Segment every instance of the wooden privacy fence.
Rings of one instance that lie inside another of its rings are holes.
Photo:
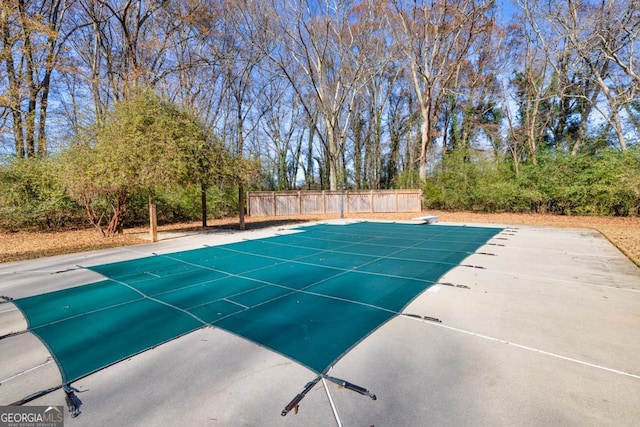
[[[370,190],[366,191],[316,191],[286,191],[270,192],[264,191],[247,193],[247,203],[248,215],[255,216],[278,216],[308,214],[321,214],[340,213],[342,205],[345,214],[352,213],[414,212],[421,212],[422,195],[420,190]]]

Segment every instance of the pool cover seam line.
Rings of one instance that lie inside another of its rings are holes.
[[[372,255],[361,255],[364,256],[374,258],[371,262],[366,263],[359,266],[355,269],[351,269],[350,271],[354,270],[384,259],[395,259],[409,261],[419,261],[401,258],[392,258],[393,255],[408,249],[415,248],[415,246],[445,235],[455,230],[450,229],[427,239],[420,240],[411,245],[390,253],[390,254],[379,257]],[[309,257],[304,257],[294,260],[289,260],[273,256],[243,251],[236,249],[224,248],[224,249],[247,255],[251,255],[271,259],[280,260],[286,262],[290,262],[328,268],[334,268],[341,269],[338,267],[324,266],[319,264],[309,263],[299,261]],[[435,264],[440,264],[453,266],[457,266],[460,264],[449,263],[451,262],[429,261]],[[338,253],[340,252],[328,249],[330,250],[321,250],[321,252]],[[473,252],[459,251],[462,253],[467,253],[472,256]],[[353,245],[353,243],[349,243],[347,246]]]
[[[210,323],[206,322],[190,312],[188,310],[222,300],[223,298],[219,298],[187,309],[183,309],[150,296],[146,295],[141,291],[135,290],[145,298],[162,304],[188,314],[201,323],[206,326],[214,326],[217,322],[240,313],[297,293],[302,293],[315,296],[338,300],[382,310],[397,315],[397,311],[392,310],[357,301],[306,291],[310,287],[314,286],[327,280],[352,272],[356,272],[355,270],[337,269],[342,271],[333,276],[318,281],[299,289],[287,287],[287,286],[261,280],[227,272],[210,267],[202,266],[169,256],[168,254],[155,256],[161,256],[190,265],[228,274],[229,276],[262,283],[266,286],[274,286],[293,291],[292,292],[279,296],[244,309],[227,315],[217,319]],[[109,279],[115,282],[130,288],[135,289],[130,285],[115,279]],[[245,293],[250,291],[244,291],[236,295]],[[314,267],[319,265],[311,264]],[[375,262],[377,259],[370,262]]]
[[[166,306],[174,309],[190,316],[199,322],[203,324],[203,326],[209,326],[209,324],[194,314],[190,312],[179,307],[173,305],[169,303],[159,300],[136,289],[130,285],[124,282],[114,279],[110,279],[137,292],[144,296],[144,298]]]
[[[164,257],[174,260],[187,265],[193,266],[199,269],[205,269],[224,274],[227,276],[201,282],[195,284],[169,290],[153,294],[153,296],[157,296],[167,294],[175,291],[187,289],[205,284],[223,280],[232,277],[248,279],[253,280],[249,277],[244,275],[273,267],[276,265],[268,265],[239,273],[233,273],[215,268],[215,266],[211,267],[198,264],[170,256],[172,254],[161,254],[153,253],[153,256]],[[254,256],[258,256],[258,254],[249,252],[230,249],[223,246],[205,246],[209,248],[213,248],[217,247],[235,253]],[[292,260],[278,257],[262,256],[263,258],[272,259],[286,263],[295,262]],[[316,264],[308,263],[305,265],[317,266],[339,270],[346,270],[338,267],[324,266]],[[178,276],[186,272],[180,272],[178,273],[166,275],[161,277],[168,278],[174,276]],[[232,295],[234,296],[253,291],[253,289]],[[318,253],[331,252],[330,250],[324,250],[318,249]],[[262,282],[266,285],[275,285],[270,282]],[[134,283],[141,283],[147,280],[141,280]],[[87,267],[77,266],[83,269]]]
[[[311,284],[299,289],[287,287],[283,285],[268,282],[253,278],[249,278],[239,275],[236,277],[257,281],[257,282],[292,290],[292,292],[276,297],[247,308],[238,312],[232,313],[212,321],[212,325],[220,321],[229,317],[234,316],[241,312],[247,311],[251,309],[286,297],[298,293],[302,293],[315,296],[338,300],[345,302],[366,306],[388,312],[396,315],[401,314],[397,311],[388,309],[370,304],[329,295],[306,291],[311,287],[330,279],[346,274],[350,272],[355,272],[368,274],[368,272],[362,272],[355,269],[341,269],[341,273]],[[358,269],[365,266],[384,259],[388,259],[394,254],[431,239],[426,239],[418,242],[408,247],[400,249],[386,256],[378,257],[367,263],[360,265]],[[188,262],[165,254],[164,257],[190,265],[198,266],[197,264]],[[372,273],[385,277],[402,277],[382,274]],[[434,237],[440,237],[447,234],[446,231]],[[246,254],[250,253],[226,248],[230,250]],[[425,283],[436,283],[433,281],[428,281],[424,280]],[[316,264],[309,264],[312,266],[323,267]],[[258,255],[269,258],[276,258],[274,257]],[[218,271],[210,267],[202,267]],[[214,300],[207,303],[208,304],[214,302]],[[296,261],[287,261],[290,262],[298,262]],[[189,307],[192,309],[196,307]]]
[[[209,326],[209,324],[201,319],[197,316],[181,308],[165,302],[157,299],[150,295],[146,294],[125,282],[112,278],[107,279],[112,281],[128,288],[141,295],[143,299],[147,299],[166,306],[170,308],[173,308],[186,314],[190,316],[199,322],[203,324],[203,326]],[[84,269],[85,267],[80,266]]]
[[[33,327],[28,327],[24,332],[29,332],[38,330],[38,329],[68,320],[78,318],[88,314],[92,314],[100,312],[106,310],[137,302],[141,301],[145,299],[144,297],[140,297],[132,300],[126,301],[119,303],[80,313],[70,316],[59,319],[43,324]],[[108,279],[112,280],[118,284],[114,279]]]
[[[226,275],[224,276],[213,279],[195,283],[191,285],[175,288],[166,291],[150,294],[155,297],[171,293],[176,291],[183,290],[228,279],[230,277],[234,277],[247,278],[247,277],[221,270],[211,267],[189,262],[169,256],[171,254],[154,254],[154,256],[160,257],[164,257],[189,265],[202,269],[213,271],[219,273]],[[242,274],[247,274],[273,267],[273,265],[269,265],[242,272]],[[161,277],[166,278],[170,278],[175,276],[179,276],[186,273],[184,272],[180,272],[173,274],[169,274]],[[239,295],[245,293],[253,291],[249,290],[231,296]],[[141,281],[137,281],[134,283],[143,283],[148,280],[142,280]],[[91,269],[91,267],[82,267],[80,268]],[[282,262],[289,262],[283,259]],[[106,278],[109,280],[114,280],[110,278]],[[266,285],[271,283],[265,283]]]
[[[372,308],[387,312],[393,314],[386,321],[382,322],[375,328],[371,330],[347,348],[331,362],[327,368],[321,373],[324,374],[334,365],[360,343],[396,316],[402,316],[402,310],[406,307],[421,294],[425,291],[417,295],[405,304],[400,310],[396,311],[379,307],[356,301],[343,299],[327,295],[320,294],[316,294],[306,291],[309,287],[314,285],[309,285],[298,291],[298,292],[326,298],[330,298],[343,301],[345,302],[358,304],[366,306],[368,305]],[[292,293],[277,297],[257,305],[252,308],[265,304],[295,293],[295,291]],[[233,313],[216,320],[213,324],[229,317],[236,315],[237,313]],[[352,271],[351,269],[332,277],[338,277]],[[318,282],[319,283],[330,279],[324,279]],[[240,312],[248,311],[249,309],[243,310]],[[275,350],[270,347],[266,347],[271,350]],[[299,359],[297,362],[303,364]],[[240,336],[245,339],[248,338]],[[286,354],[285,357],[289,357]]]
[[[290,263],[304,265],[312,267],[317,267],[339,271],[342,273],[355,272],[362,274],[375,276],[397,278],[398,278],[426,283],[436,283],[429,280],[412,277],[402,276],[383,273],[371,272],[356,269],[362,267],[383,259],[384,258],[376,258],[376,259],[368,263],[362,265],[356,268],[344,268],[307,262],[296,260],[284,261]],[[249,277],[243,276],[244,273],[235,274],[226,272],[225,273],[238,277],[255,280]],[[263,255],[259,255],[265,258],[271,258],[280,260],[281,258]],[[281,286],[270,282],[262,281],[263,283],[272,285]],[[246,254],[251,254],[248,252],[242,252],[238,251],[239,253]],[[448,264],[455,267],[460,264]],[[420,262],[415,260],[406,260],[411,261]],[[221,272],[225,272],[222,270],[215,270]]]
[[[262,305],[276,301],[296,293],[300,293],[337,300],[369,307],[397,315],[401,314],[401,312],[384,308],[370,304],[329,295],[306,291],[311,287],[329,280],[351,272],[370,274],[386,277],[392,277],[405,278],[401,276],[395,276],[377,273],[362,272],[355,269],[344,269],[334,268],[342,272],[332,276],[298,289],[253,278],[250,278],[230,273],[226,273],[241,278],[255,281],[257,282],[292,290],[292,292],[273,298],[242,310],[238,312],[232,313],[217,319],[210,324],[212,325],[223,320]],[[401,249],[386,256],[378,257],[367,263],[360,265],[358,269],[383,259],[387,259],[392,255],[431,239],[425,239],[414,244],[414,245]],[[210,267],[206,267],[170,256],[168,253],[163,255],[158,255],[186,264],[209,269],[216,271],[221,271]],[[256,255],[247,252],[230,249],[226,249],[249,255]],[[443,233],[439,234],[434,237],[439,237],[447,234],[447,230]],[[423,280],[424,283],[431,283],[432,285],[437,282],[431,281]],[[324,267],[316,264],[301,263],[313,266]],[[213,300],[198,306],[209,304],[218,300]],[[270,258],[281,259],[275,257],[259,255],[265,257]],[[289,262],[298,263],[295,260],[289,261],[284,262]],[[196,306],[189,308],[192,309],[198,307]]]
[[[373,237],[367,236],[363,236],[363,234],[350,234],[340,233],[323,230],[320,232],[326,235],[334,235],[338,237],[342,236],[363,237],[363,240],[370,240],[371,238],[375,239],[388,237],[403,236],[413,239],[415,238],[415,232],[399,232],[396,230],[377,234]],[[441,229],[443,230],[448,228],[450,232],[456,232],[456,226],[435,225],[432,229]],[[496,229],[500,231],[501,227],[478,227],[477,230],[482,231],[488,229]],[[317,239],[317,237],[312,237],[304,236],[300,233],[295,236]],[[441,235],[435,234],[437,235],[430,235],[429,238],[437,238]],[[483,233],[472,233],[464,232],[467,236],[471,234],[476,235]],[[446,234],[450,234],[447,230]],[[501,234],[501,231],[497,232]]]
[[[422,262],[421,260],[397,257],[391,256],[394,254],[409,249],[419,249],[412,246],[409,246],[385,256],[378,257],[374,255],[360,254],[348,252],[344,252],[337,250],[323,250],[318,253],[341,254],[363,256],[365,257],[376,258],[372,261],[356,268],[364,266],[383,259],[389,259],[401,261]],[[318,255],[319,254],[314,254],[296,259],[291,259],[291,260],[270,255],[266,255],[258,253],[254,253],[233,249],[227,249],[240,254],[256,256],[269,259],[280,260],[284,262],[296,263],[327,268],[330,268],[342,270],[342,268],[322,265],[303,261],[304,259]],[[459,264],[441,261],[428,261],[429,263],[453,266],[458,266]],[[463,253],[469,256],[475,254],[475,252],[462,251],[458,251],[458,253]]]
[[[298,292],[319,296],[329,296],[310,292],[305,290],[316,285],[343,275],[349,273],[354,273],[384,277],[397,278],[406,280],[417,281],[424,283],[435,284],[436,282],[428,280],[380,273],[361,271],[354,269],[347,269],[310,263],[295,261],[297,260],[288,261],[276,257],[264,256],[262,257],[272,258],[282,260],[286,263],[293,263],[315,267],[325,268],[339,271],[339,273],[312,283],[302,288],[294,288],[284,285],[255,278],[244,276],[243,273],[232,273],[216,269],[213,267],[203,266],[173,257],[167,254],[163,255],[159,255],[179,262],[209,270],[226,274],[230,277],[233,277],[261,283],[265,286],[273,286],[293,291],[292,292],[261,303],[251,307],[252,308],[265,304]],[[262,287],[245,291],[225,297],[227,298],[251,292]],[[194,306],[188,308],[191,309],[220,300],[218,299],[210,301]],[[361,267],[380,260],[381,258],[377,258],[374,260],[359,267]],[[168,291],[153,295],[157,296],[173,292],[174,291]],[[199,285],[192,285],[192,286],[176,289],[181,290]],[[364,304],[357,301],[344,300],[359,304]],[[236,251],[243,254],[253,255],[247,252]],[[220,280],[225,278],[214,279],[214,281]],[[215,320],[218,321],[229,316]],[[251,272],[259,270],[259,269],[249,271]]]
[[[376,306],[358,301],[350,300],[329,295],[321,294],[307,291],[307,289],[329,280],[336,278],[351,272],[357,272],[353,270],[337,269],[341,272],[334,275],[320,280],[301,288],[293,288],[283,285],[254,278],[246,277],[239,275],[233,275],[233,277],[254,281],[266,285],[256,289],[261,289],[267,286],[272,286],[277,287],[291,291],[291,292],[281,295],[244,309],[238,312],[232,313],[217,319],[211,323],[212,327],[216,323],[222,320],[240,313],[278,300],[298,293],[339,300],[359,305],[366,306],[388,312],[398,314],[396,311]],[[225,298],[221,298],[213,300],[194,306],[187,308],[192,309],[219,301]],[[240,293],[225,297],[226,298],[239,295],[253,291],[249,290]],[[318,265],[311,264],[313,267]]]
[[[236,305],[243,308],[244,309],[250,308],[250,307],[245,305],[228,299],[228,297],[226,297],[221,299],[212,301],[212,302],[206,304],[208,304],[218,301],[225,301],[232,304]],[[194,307],[189,307],[192,308],[196,308]],[[260,289],[263,287],[259,288]]]
[[[205,266],[172,257],[168,254],[163,255],[158,255],[199,268],[225,274],[226,276],[219,278],[161,292],[153,295],[154,296],[166,295],[175,291],[183,290],[214,282],[223,280],[231,277],[244,279],[264,284],[266,286],[275,286],[287,289],[295,290],[300,288],[293,288],[280,284],[250,277],[245,275],[246,274],[274,267],[276,265],[267,266],[252,270],[240,273],[233,273],[218,269],[214,267]],[[437,283],[433,281],[419,278],[356,270],[299,261],[297,260],[288,260],[272,256],[260,255],[264,258],[268,258],[276,260],[283,261],[283,264],[289,263],[322,268],[339,271],[337,274],[313,283],[309,287],[349,272],[380,277],[386,277],[431,284]],[[262,289],[260,288],[252,289],[228,296],[226,297],[236,296],[251,292],[257,289]],[[249,252],[234,250],[238,253],[246,255],[256,255]],[[406,260],[410,262],[416,260]],[[453,264],[455,267],[459,264]],[[203,305],[213,301],[201,304]]]
[[[297,293],[301,293],[355,304],[365,306],[387,312],[398,316],[401,312],[358,301],[351,300],[330,295],[307,291],[311,287],[337,277],[353,272],[364,274],[371,274],[386,277],[394,277],[407,279],[401,276],[396,276],[377,273],[362,272],[355,269],[344,269],[334,268],[342,271],[335,275],[310,284],[302,288],[292,288],[282,285],[253,278],[249,278],[238,274],[234,274],[226,272],[224,273],[240,278],[256,281],[256,282],[291,290],[291,292],[271,299],[228,315],[219,318],[211,322],[212,326],[224,319],[228,318],[262,305],[270,303]],[[223,272],[212,267],[205,267],[192,263],[165,254],[157,256],[163,256],[176,261],[195,266]],[[403,248],[386,256],[378,257],[367,263],[360,265],[359,268],[390,257],[390,256],[407,248]],[[188,308],[191,309],[221,300],[217,299],[192,307]],[[301,263],[312,266],[319,267],[324,267],[317,264]],[[249,253],[236,250],[232,250],[243,254],[256,255]],[[425,283],[437,283],[433,281],[421,280]],[[424,241],[420,241],[409,247],[422,243]],[[438,237],[447,234],[446,232],[438,235]],[[263,257],[279,259],[274,257],[265,256]],[[285,261],[286,262],[298,262],[296,261]]]
[[[189,265],[202,269],[206,269],[224,274],[228,276],[198,283],[191,285],[162,292],[152,295],[157,296],[167,294],[178,290],[182,290],[225,279],[229,277],[236,277],[254,280],[244,275],[250,273],[273,267],[274,266],[266,266],[239,273],[232,273],[212,267],[201,265],[170,256],[170,254],[157,254],[154,256],[165,257]],[[264,258],[276,260],[285,263],[294,263],[302,265],[325,268],[346,272],[354,271],[354,269],[347,269],[301,261],[304,257],[298,260],[294,260],[242,251],[236,249],[222,248],[231,252],[245,255],[258,256]],[[435,283],[435,282],[417,278],[362,271],[357,270],[359,273],[378,276],[387,277],[399,278],[427,283]],[[439,263],[445,265],[457,266],[458,264],[439,262],[433,261],[433,263]],[[419,260],[415,260],[400,258],[389,258],[392,259],[419,262]],[[330,253],[337,252],[330,250],[318,250],[318,254],[326,252]],[[278,285],[271,282],[262,282],[267,285]],[[291,247],[302,248],[304,247],[291,245]],[[419,244],[429,240],[424,240],[415,244]],[[474,254],[468,252],[458,251],[463,253]],[[405,247],[401,250],[407,249],[412,247]],[[179,276],[183,272],[174,274]],[[165,277],[170,277],[174,275],[162,276]],[[375,260],[383,259],[383,257]],[[345,246],[350,246],[351,244]]]
[[[375,243],[367,243],[368,241],[377,239],[383,237],[410,236],[413,240],[415,233],[399,233],[395,231],[394,232],[382,233],[375,236],[359,242],[358,243],[375,245]],[[320,240],[341,243],[346,242],[353,245],[353,240],[332,240],[329,238],[323,238],[310,236],[300,233],[295,236],[310,240]],[[430,236],[426,240],[433,240],[456,231],[455,227],[437,226],[433,229],[437,228],[448,229],[448,231],[444,231],[443,233]],[[337,236],[351,236],[358,237],[362,234],[348,234],[323,231],[326,234],[333,234]],[[501,227],[491,227],[489,228],[499,230]],[[487,227],[481,227],[481,229],[487,229]],[[461,242],[469,242],[468,240],[464,240]],[[306,226],[301,229],[305,231]],[[279,242],[274,244],[280,244]]]
[[[346,269],[338,267],[329,266],[301,261],[308,257],[304,257],[294,260],[288,260],[274,256],[247,252],[234,249],[226,249],[228,250],[236,252],[240,254],[256,256],[264,258],[299,264],[318,267],[334,269],[344,271],[357,271],[364,274],[379,275],[387,277],[391,277],[406,278],[402,276],[389,275],[385,274],[357,270],[362,267],[384,259],[392,259],[419,262],[419,260],[415,260],[400,258],[393,258],[392,255],[407,249],[413,248],[417,245],[429,240],[428,239],[415,243],[415,244],[394,252],[385,256],[377,257],[370,255],[361,255],[374,258],[372,261],[361,265],[353,269]],[[430,263],[446,265],[455,267],[461,265],[459,264],[435,261],[429,261]],[[415,280],[423,281],[429,283],[434,283],[429,281],[421,279],[413,278]],[[320,251],[332,253],[336,251],[331,250]],[[182,261],[171,257],[170,258],[178,261]],[[199,265],[190,263],[192,265],[197,266]],[[469,255],[473,255],[472,251]]]
[[[394,232],[388,232],[383,234],[379,234],[373,238],[377,238],[391,236],[414,236],[414,233],[393,231]],[[333,231],[323,230],[322,233],[339,236],[350,236],[359,237],[363,234],[348,234],[335,232]],[[436,225],[436,226],[432,228],[448,228],[452,231],[457,231],[455,226]],[[501,229],[501,227],[478,227],[479,231],[480,230],[488,228],[495,229]],[[305,236],[299,233],[298,237],[299,236],[312,239],[316,239],[316,238]],[[303,230],[308,227],[302,227]],[[435,238],[439,237],[439,235],[436,235]],[[471,230],[474,228],[468,228]],[[370,241],[370,238],[366,239]],[[341,241],[340,239],[336,241]]]
[[[337,249],[344,248],[358,244],[365,244],[373,246],[395,247],[405,249],[416,246],[415,244],[408,247],[407,246],[389,245],[385,245],[374,243],[359,242],[357,243],[341,241],[342,240],[333,240],[304,236],[304,233],[297,236],[310,240],[319,241],[326,241],[340,243],[347,243],[347,244]],[[472,252],[465,251],[442,249],[418,248],[425,250],[442,252],[465,253],[470,253]],[[298,245],[275,242],[264,242],[273,245],[285,246],[295,248],[301,248],[306,249],[307,247]],[[420,240],[417,244],[431,241],[445,234],[440,234],[427,239]],[[328,249],[319,249],[323,252],[339,252],[338,250]],[[474,243],[473,242],[465,242],[458,243]],[[234,249],[224,248],[228,250],[232,250]],[[374,238],[379,240],[379,237]]]

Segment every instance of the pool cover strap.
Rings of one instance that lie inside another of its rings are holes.
[[[376,394],[373,394],[364,388],[344,380],[331,376],[325,375],[326,379],[344,388],[358,393],[362,395],[370,397],[373,400],[377,400]]]
[[[370,397],[373,400],[377,400],[377,397],[368,390],[363,387],[354,384],[339,378],[323,374],[318,376],[313,380],[306,384],[302,392],[295,396],[283,410],[280,415],[285,416],[292,410],[297,414],[300,403],[304,398],[315,386],[322,378],[330,381],[348,390],[353,391],[362,395]]]
[[[306,384],[302,392],[296,395],[289,404],[285,407],[281,413],[282,416],[286,416],[291,410],[295,410],[296,414],[298,411],[298,406],[300,402],[314,387],[324,376],[320,375],[313,380]]]

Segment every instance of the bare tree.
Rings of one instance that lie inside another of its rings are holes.
[[[493,150],[496,157],[501,155],[502,141],[500,130],[504,106],[500,106],[498,94],[500,90],[499,81],[507,71],[508,55],[504,47],[504,31],[497,26],[491,31],[486,31],[478,35],[478,45],[473,54],[466,58],[461,64],[458,76],[449,89],[445,104],[448,108],[443,108],[441,118],[443,155],[450,151],[457,150],[463,152],[463,158],[468,160],[471,149],[484,150],[488,148],[487,143]]]
[[[380,188],[383,177],[383,141],[385,137],[384,114],[400,70],[397,65],[397,55],[393,54],[392,42],[388,36],[386,17],[389,12],[387,3],[383,2],[370,3],[364,2],[353,7],[353,31],[355,35],[358,54],[357,63],[368,63],[368,75],[354,106],[355,115],[352,124],[354,144],[354,178],[357,188]]]
[[[620,148],[626,151],[627,143],[623,123],[619,112],[634,98],[635,88],[629,81],[622,83],[621,74],[614,69],[615,57],[614,52],[630,52],[633,56],[635,40],[630,46],[628,35],[633,33],[635,23],[626,27],[628,32],[618,29],[618,20],[629,21],[635,12],[618,14],[619,10],[614,1],[591,2],[571,0],[567,2],[560,1],[548,2],[533,0],[521,0],[520,4],[530,25],[534,30],[538,39],[550,55],[558,49],[557,42],[549,38],[548,31],[573,50],[582,63],[584,78],[592,81],[593,85],[586,83],[581,88],[591,90],[586,93],[575,92],[569,95],[582,99],[583,112],[582,135],[575,141],[572,152],[576,153],[583,139],[588,115],[591,109],[597,110],[607,121],[616,134]],[[621,57],[617,56],[624,72],[633,79],[633,69],[626,66]],[[598,97],[599,93],[604,96],[608,108],[604,108]]]
[[[495,8],[495,1],[464,0],[448,1],[443,0],[427,1],[410,1],[392,0],[394,13],[389,15],[389,22],[399,49],[405,56],[411,75],[414,90],[418,99],[422,118],[421,144],[419,158],[419,172],[422,183],[426,180],[429,151],[432,143],[438,135],[436,126],[442,105],[443,98],[454,88],[464,61],[473,54],[480,34],[491,29],[494,25],[492,14]]]
[[[189,65],[179,61],[174,56],[175,46],[185,41],[180,37],[187,37],[191,35],[184,27],[190,25],[188,14],[196,11],[182,2],[170,2],[159,0],[77,0],[82,8],[81,19],[88,21],[88,27],[74,39],[74,48],[78,62],[84,65],[80,70],[91,88],[96,122],[101,123],[104,116],[114,101],[122,100],[146,87],[156,87],[171,75]]]
[[[270,14],[273,18],[271,32],[272,39],[279,41],[279,47],[269,52],[269,56],[283,73],[292,85],[309,118],[318,113],[318,121],[312,121],[316,126],[316,132],[324,147],[324,151],[328,156],[329,180],[329,189],[337,189],[339,166],[341,162],[344,168],[344,155],[347,132],[353,116],[353,105],[357,94],[371,74],[367,71],[370,65],[359,57],[354,29],[349,18],[353,16],[353,5],[348,2],[297,0],[290,0],[283,10],[279,2],[272,2]],[[373,8],[374,2],[370,1],[365,3]],[[342,179],[347,179],[342,172]]]
[[[50,91],[53,75],[59,65],[65,42],[79,27],[66,24],[66,17],[75,1],[71,0],[56,0],[43,2],[30,0],[5,0],[0,5],[0,61],[5,68],[4,81],[0,82],[0,87],[4,87],[5,95],[0,96],[0,104],[10,112],[16,157],[44,156],[47,152],[47,123]]]
[[[419,124],[419,109],[414,107],[416,100],[410,88],[412,83],[408,80],[408,74],[404,68],[398,67],[398,73],[393,76],[394,81],[390,83],[391,92],[389,97],[386,117],[389,139],[389,154],[386,162],[385,175],[387,187],[391,187],[397,180],[399,174],[410,172],[416,163],[420,132],[418,128]]]
[[[545,112],[545,107],[551,103],[556,96],[556,92],[552,90],[551,78],[553,66],[547,54],[547,44],[543,43],[541,47],[537,42],[536,31],[541,32],[537,28],[532,30],[531,26],[521,25],[511,27],[509,49],[519,66],[510,81],[510,86],[518,108],[516,121],[509,119],[509,123],[512,127],[510,142],[511,146],[510,151],[516,163],[520,160],[520,155],[535,164],[540,146],[545,140],[549,117]],[[517,147],[523,143],[523,148]]]
[[[614,62],[630,77],[634,80],[636,87],[640,84],[640,72],[637,68],[637,64],[640,59],[640,48],[638,44],[640,40],[640,0],[607,0],[602,2],[598,16],[601,18],[595,34],[605,55]]]
[[[275,183],[274,187],[279,190],[285,190],[294,189],[296,184],[296,177],[300,166],[302,149],[305,136],[304,127],[304,112],[301,107],[298,99],[289,82],[285,79],[279,77],[272,63],[265,65],[263,80],[267,82],[257,100],[262,118],[261,127],[264,136],[262,149],[267,151],[269,161],[274,172]]]

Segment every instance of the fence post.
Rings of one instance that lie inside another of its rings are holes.
[[[273,197],[272,204],[272,208],[273,216],[276,216],[276,193],[274,190],[272,193],[272,199]]]
[[[374,213],[374,196],[373,189],[371,189],[370,192],[370,213]]]
[[[399,209],[398,192],[397,188],[395,191],[395,212],[398,213]]]
[[[325,214],[326,214],[326,205],[325,190],[322,190],[322,213]]]
[[[349,211],[349,191],[347,190],[345,190],[345,197],[344,195],[345,201],[345,205],[346,203],[345,210],[345,211],[348,215]]]
[[[302,215],[302,200],[301,191],[298,191],[298,215]]]

